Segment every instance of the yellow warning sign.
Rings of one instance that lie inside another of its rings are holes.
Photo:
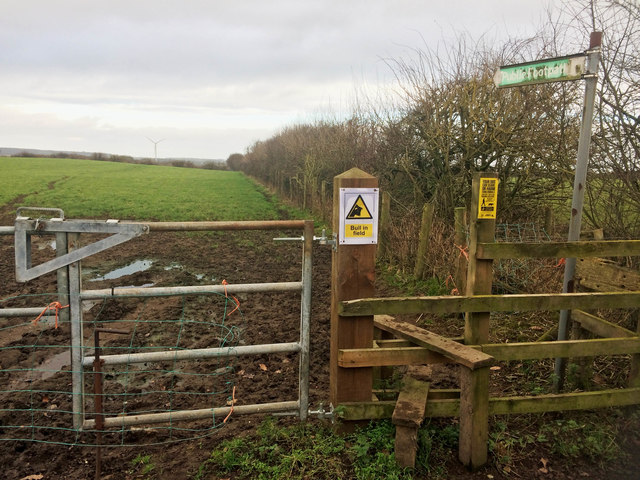
[[[346,217],[346,219],[350,220],[365,219],[371,219],[373,218],[370,211],[367,207],[361,195],[359,194],[357,198]]]
[[[373,237],[373,224],[347,224],[345,227],[345,236],[348,238],[352,238]]]
[[[478,215],[478,219],[496,219],[498,188],[498,179],[494,178],[480,178],[480,187],[478,205],[479,203]]]

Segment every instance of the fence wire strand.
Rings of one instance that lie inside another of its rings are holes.
[[[217,418],[213,413],[209,419],[144,426],[104,428],[101,432],[102,442],[97,442],[97,430],[73,429],[70,321],[60,318],[58,328],[54,328],[54,315],[46,315],[35,325],[32,318],[0,318],[0,441],[15,441],[77,446],[136,446],[174,443],[208,436],[224,425],[223,418]],[[122,329],[129,331],[126,336],[102,332],[100,340],[100,356],[165,351],[179,351],[197,348],[226,347],[232,348],[238,345],[245,318],[232,297],[214,293],[206,298],[186,295],[172,298],[141,299],[132,297],[105,298],[92,305],[88,303],[84,323],[83,357],[95,355],[93,336],[95,328]],[[102,399],[104,416],[135,415],[228,406],[234,385],[235,357],[181,360],[175,357],[170,361],[137,363],[128,361],[122,365],[102,365]],[[13,308],[27,304],[46,305],[58,298],[58,293],[0,298],[0,307]],[[87,420],[96,417],[93,368],[85,366],[83,403]],[[176,313],[165,319],[167,312]]]
[[[551,284],[559,282],[560,276],[556,259],[538,259],[524,258],[522,259],[501,259],[494,262],[495,279],[493,289],[495,294],[522,293],[533,293],[539,290],[540,285],[545,285],[548,289]],[[552,238],[544,228],[533,222],[517,224],[505,223],[496,225],[495,242],[532,243],[552,242]]]

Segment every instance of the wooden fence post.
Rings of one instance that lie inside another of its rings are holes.
[[[433,220],[434,210],[434,202],[424,203],[422,214],[421,225],[419,237],[419,242],[414,273],[415,279],[423,279],[424,275],[427,248]]]
[[[390,217],[390,209],[391,197],[389,193],[385,191],[382,193],[380,217],[379,230],[379,237],[377,254],[377,258],[379,259],[384,257],[388,249],[388,244]]]
[[[495,181],[495,188],[497,188],[497,174],[487,173],[474,175],[472,186],[472,200],[470,226],[469,266],[468,264],[466,295],[491,295],[493,273],[492,268],[493,260],[480,260],[476,258],[477,243],[494,242],[496,218],[478,218],[481,204],[480,195],[480,185],[483,180]],[[465,328],[464,335],[466,344],[481,344],[488,343],[490,312],[466,313],[465,318]]]
[[[467,228],[467,212],[466,207],[455,207],[455,236],[454,240],[456,248],[460,249],[458,257],[455,274],[455,281],[456,287],[461,295],[466,293],[466,278],[468,263],[467,257],[468,253]]]
[[[546,234],[550,237],[553,235],[555,227],[554,216],[554,210],[549,206],[544,207],[544,227]]]
[[[631,357],[631,364],[629,378],[629,388],[640,387],[640,354],[633,354]],[[636,331],[640,337],[640,315],[637,309],[633,313],[636,323]]]
[[[487,462],[488,454],[488,424],[489,402],[488,392],[489,382],[489,367],[474,369],[460,366],[460,423],[459,446],[459,459],[467,468],[474,470],[482,466]]]
[[[378,179],[356,168],[334,177],[333,194],[333,231],[337,233],[335,249],[332,256],[331,303],[330,375],[330,401],[335,406],[348,401],[372,401],[372,368],[343,368],[338,366],[338,353],[340,349],[361,348],[371,348],[373,344],[373,316],[343,317],[338,314],[338,304],[343,301],[361,298],[372,298],[375,293],[375,265],[376,245],[340,245],[339,233],[341,188],[378,188]]]
[[[483,367],[477,369],[461,368],[460,377],[461,396],[459,458],[466,467],[473,470],[486,463],[488,452],[488,437],[489,367]],[[481,260],[476,258],[478,243],[494,242],[497,205],[497,174],[479,173],[474,176],[472,186],[472,202],[470,216],[470,240],[466,295],[474,295],[491,294],[492,278],[492,260]],[[467,313],[465,317],[465,325],[464,338],[465,344],[481,344],[488,343],[489,332],[490,312]]]

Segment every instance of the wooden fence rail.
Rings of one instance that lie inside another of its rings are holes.
[[[539,294],[485,295],[465,296],[403,297],[371,298],[359,299],[342,302],[338,307],[340,316],[417,314],[421,313],[446,314],[468,312],[515,312],[568,310],[579,309],[595,309],[636,308],[640,306],[640,292],[596,292],[592,293]]]
[[[640,240],[614,240],[610,241],[553,242],[536,244],[532,243],[478,243],[476,255],[478,259],[533,258],[573,258],[619,256],[640,255]]]
[[[426,397],[426,408],[419,410],[424,417],[458,416],[460,428],[459,458],[468,467],[474,469],[487,462],[488,415],[575,410],[640,404],[640,334],[584,312],[576,313],[576,321],[585,329],[608,338],[504,344],[489,344],[489,319],[492,312],[567,311],[609,309],[640,309],[640,288],[623,275],[607,280],[614,287],[605,292],[491,295],[494,259],[511,258],[577,258],[640,255],[640,240],[624,241],[563,242],[536,244],[494,243],[495,227],[495,203],[486,204],[488,192],[496,191],[498,183],[496,174],[481,173],[473,179],[468,263],[465,296],[372,298],[374,249],[336,247],[332,284],[338,285],[332,296],[332,400],[344,420],[393,418],[415,437],[415,424],[407,425],[397,401],[373,400],[371,376],[374,368],[418,364],[452,363],[460,366],[460,390],[436,390],[425,384],[407,379],[401,393],[404,403],[422,403]],[[489,396],[489,369],[495,362],[552,358],[580,358],[601,355],[632,355],[629,388],[586,392],[498,398]],[[465,313],[465,326],[463,343],[440,336],[411,324],[394,320],[390,315],[424,313],[439,315]],[[365,173],[352,171],[336,178],[336,185],[347,187],[346,182],[371,182]],[[399,339],[373,340],[373,326]],[[411,393],[411,385],[420,385],[415,392]],[[493,208],[493,216],[485,214]]]

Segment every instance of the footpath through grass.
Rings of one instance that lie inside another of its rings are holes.
[[[62,208],[67,218],[108,218],[169,221],[208,220],[268,220],[281,218],[283,206],[271,198],[267,192],[239,172],[196,169],[161,166],[65,159],[27,158],[12,158],[0,157],[0,174],[3,179],[3,186],[0,190],[0,206],[11,202],[17,206],[30,206]],[[296,216],[292,211],[286,215]]]

